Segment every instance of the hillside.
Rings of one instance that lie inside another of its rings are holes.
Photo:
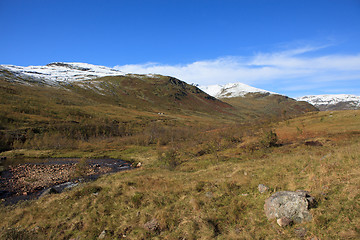
[[[201,86],[200,88],[208,94],[221,100],[231,105],[235,108],[237,113],[241,116],[251,116],[252,119],[257,119],[261,118],[266,119],[271,119],[292,117],[301,114],[311,111],[317,111],[317,108],[301,100],[297,101],[294,99],[265,90],[257,88],[241,83],[230,83],[223,85],[219,85]]]
[[[305,96],[298,98],[296,99],[300,101],[305,101],[315,106],[320,110],[322,111],[335,110],[349,110],[360,109],[360,96],[351,95],[345,94],[336,94],[334,95],[315,95]]]
[[[104,176],[94,182],[84,183],[73,189],[59,194],[48,195],[38,200],[7,207],[1,206],[0,216],[3,220],[0,224],[0,233],[6,239],[95,239],[103,235],[105,239],[281,239],[356,239],[360,238],[359,227],[360,218],[358,201],[360,180],[359,145],[360,113],[356,111],[343,111],[330,114],[326,112],[309,113],[303,116],[268,126],[250,125],[219,126],[218,130],[198,133],[198,129],[192,129],[186,138],[178,139],[172,143],[143,146],[135,143],[124,148],[120,140],[109,141],[105,139],[96,143],[104,149],[117,149],[123,156],[142,163],[142,167],[132,170]],[[273,192],[302,189],[309,191],[317,200],[317,207],[311,210],[312,221],[282,228],[274,221],[268,221],[264,212],[264,202]],[[271,147],[265,146],[266,133],[270,128],[278,135],[277,144]],[[258,191],[258,184],[264,184],[270,188],[264,194]],[[15,152],[8,152],[8,157]]]
[[[227,98],[222,98],[221,100],[233,106],[237,109],[243,113],[251,115],[254,118],[260,118],[262,117],[275,119],[280,117],[284,118],[289,118],[301,114],[312,111],[319,111],[315,107],[306,102],[297,101],[293,99],[286,96],[275,94],[255,92],[253,93],[248,93],[244,96]],[[253,111],[255,108],[257,111]]]
[[[316,110],[309,104],[299,103],[285,97],[253,93],[239,100],[229,99],[219,100],[207,94],[198,88],[172,77],[157,75],[147,75],[125,74],[120,71],[105,67],[81,63],[52,63],[45,66],[36,66],[24,67],[4,65],[0,66],[0,97],[1,101],[0,126],[1,150],[27,147],[54,148],[65,149],[78,147],[81,141],[87,142],[90,138],[104,137],[133,136],[141,133],[147,129],[151,129],[154,124],[162,124],[170,128],[197,124],[205,128],[213,128],[220,124],[244,123],[251,121],[265,121],[290,117]],[[59,144],[54,143],[51,139],[55,136],[63,141]]]
[[[214,121],[228,117],[229,121],[234,117],[229,111],[233,107],[210,96],[193,86],[171,77],[130,75],[99,78],[90,81],[58,82],[54,86],[47,81],[29,78],[23,75],[19,76],[7,71],[1,71],[0,76],[0,109],[0,136],[2,140],[0,150],[13,148],[14,140],[21,145],[33,140],[38,136],[50,138],[53,134],[67,142],[59,148],[67,148],[74,144],[73,141],[84,140],[94,137],[107,136],[105,137],[131,135],[139,133],[152,124],[159,121],[166,125],[179,126],[192,122],[201,121],[207,122],[211,125]]]

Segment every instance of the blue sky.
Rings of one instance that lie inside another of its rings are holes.
[[[0,64],[27,65],[44,65],[51,62],[83,62],[114,67],[136,73],[156,73],[172,75],[188,82],[202,85],[221,84],[232,82],[241,82],[257,87],[295,97],[309,94],[346,93],[360,95],[360,0],[190,0],[165,0],[91,1],[66,0],[58,1],[34,0],[30,1],[0,0],[0,20],[2,24],[0,42],[2,49],[0,56]]]

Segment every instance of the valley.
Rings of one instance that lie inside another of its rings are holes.
[[[101,174],[94,181],[80,182],[70,190],[59,193],[55,191],[40,198],[7,205],[5,197],[0,212],[0,236],[4,239],[357,239],[360,235],[360,189],[360,110],[320,111],[309,103],[266,91],[237,91],[242,96],[215,98],[197,87],[170,76],[127,74],[99,66],[75,63],[54,63],[46,66],[22,68],[1,66],[0,71],[0,156],[7,158],[1,167],[2,179],[12,170],[16,177],[6,179],[27,182],[21,186],[15,184],[1,185],[3,192],[8,185],[24,195],[34,192],[36,187],[46,188],[86,176]],[[310,210],[313,220],[284,227],[279,226],[275,220],[268,220],[264,212],[264,201],[276,192],[306,190],[317,200],[317,206]],[[121,160],[121,171],[105,168],[114,161]],[[266,185],[266,190],[259,192],[260,184]],[[37,185],[48,177],[51,181]],[[61,171],[65,177],[56,180]],[[130,169],[130,165],[139,167]]]

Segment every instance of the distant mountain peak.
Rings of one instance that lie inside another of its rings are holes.
[[[249,93],[266,93],[275,94],[275,93],[265,90],[257,88],[239,82],[237,83],[230,83],[223,85],[218,85],[200,86],[199,88],[210,95],[217,98],[227,98],[238,97],[242,97]]]
[[[359,109],[360,107],[360,96],[353,95],[347,94],[328,94],[324,95],[310,95],[297,98],[298,101],[305,101],[313,105],[323,111],[326,110],[346,110]]]

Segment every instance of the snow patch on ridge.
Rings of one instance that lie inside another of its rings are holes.
[[[353,106],[353,107],[358,108],[360,107],[360,96],[345,94],[328,94],[326,95],[312,95],[296,98],[296,100],[301,101],[305,101],[317,107],[324,105],[335,105],[341,103],[348,103]]]
[[[11,65],[0,65],[3,68],[16,73],[29,76],[37,79],[41,79],[47,81],[55,81],[59,82],[74,81],[89,80],[100,77],[125,75],[125,73],[115,69],[103,66],[101,66],[84,63],[68,62],[70,63],[58,62],[54,62],[56,63],[51,63],[45,66],[30,66],[26,67]]]
[[[272,92],[257,88],[241,83],[227,83],[229,84],[222,85],[218,85],[200,86],[199,88],[208,94],[214,97],[219,98],[227,98],[238,97],[242,97],[249,93],[264,93],[277,94]]]

